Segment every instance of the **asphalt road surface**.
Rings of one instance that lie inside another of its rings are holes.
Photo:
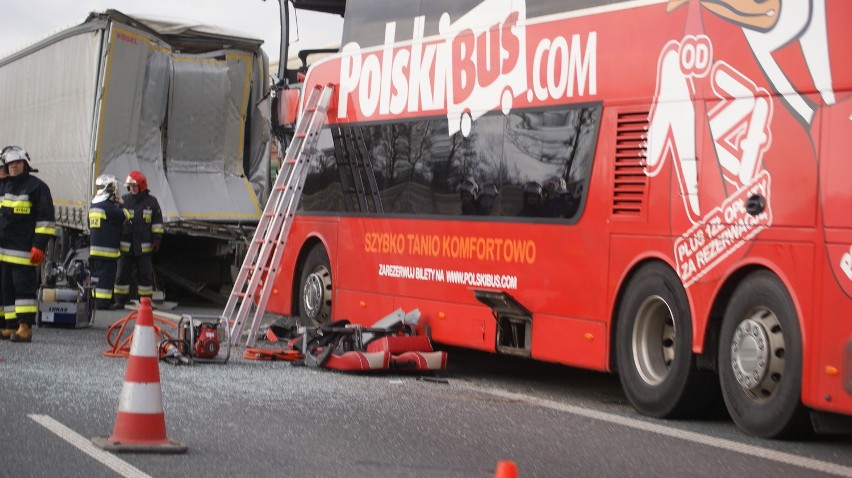
[[[81,329],[36,328],[33,344],[0,343],[0,450],[0,477],[173,477],[186,476],[457,477],[492,477],[499,460],[515,461],[519,477],[614,476],[852,476],[852,436],[818,437],[800,441],[768,441],[745,436],[721,413],[703,421],[666,421],[641,417],[629,407],[615,376],[449,348],[449,370],[433,375],[345,374],[275,362],[247,361],[236,348],[228,364],[169,365],[161,362],[159,368],[168,438],[187,444],[188,454],[111,454],[92,446],[90,438],[112,434],[127,363],[125,359],[105,357],[107,327],[128,312],[100,312],[93,327]],[[174,313],[214,315],[216,310],[178,309]]]

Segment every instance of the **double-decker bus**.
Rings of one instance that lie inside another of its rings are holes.
[[[736,425],[751,435],[785,437],[812,429],[849,431],[852,423],[852,121],[852,2],[845,0],[427,0],[347,0],[340,52],[310,66],[304,88],[332,86],[334,97],[305,184],[268,310],[317,324],[344,318],[367,326],[397,308],[422,312],[418,330],[440,343],[618,374],[630,403],[643,415],[687,418],[711,407],[709,401],[723,400]]]

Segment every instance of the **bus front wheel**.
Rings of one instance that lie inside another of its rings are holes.
[[[300,323],[305,326],[319,326],[330,322],[332,301],[332,279],[329,259],[327,253],[322,245],[315,245],[306,256],[302,271],[300,281],[299,305]]]
[[[686,294],[677,275],[666,264],[654,263],[641,268],[628,284],[619,309],[616,338],[618,372],[622,386],[630,402],[642,414],[657,417],[675,417],[691,415],[695,412],[699,402],[698,397],[706,392],[706,386],[709,381],[695,366],[695,357],[691,350],[692,334],[692,320]]]
[[[808,415],[800,400],[802,381],[802,348],[797,316],[792,300],[780,280],[769,271],[758,271],[745,278],[733,294],[724,315],[719,342],[719,370],[723,396],[728,411],[735,423],[743,430],[752,435],[767,438],[793,437],[809,431]]]

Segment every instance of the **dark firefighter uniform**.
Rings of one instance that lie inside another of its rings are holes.
[[[29,156],[19,147],[20,155],[4,154],[7,166],[15,161],[27,162],[21,174],[8,177],[2,187],[2,201],[0,205],[0,230],[0,262],[2,266],[2,290],[5,315],[5,329],[2,334],[3,338],[10,338],[14,341],[29,341],[31,337],[31,327],[37,314],[37,265],[42,262],[48,242],[54,234],[54,209],[50,189],[45,183],[30,173]]]
[[[90,258],[92,265],[92,275],[95,280],[93,292],[97,309],[105,309],[109,307],[112,301],[116,274],[117,262],[120,256],[119,244],[121,240],[124,222],[129,217],[129,213],[108,197],[90,205],[89,214],[90,240]]]
[[[147,182],[142,172],[132,171],[124,184],[138,187],[138,193],[130,193],[123,196],[124,206],[130,216],[124,227],[123,237],[120,244],[121,254],[118,264],[118,276],[114,289],[116,303],[120,305],[125,303],[130,292],[130,285],[131,273],[134,266],[137,270],[137,292],[140,297],[150,297],[153,293],[153,277],[152,254],[158,249],[164,229],[161,210],[157,199],[151,195],[147,187]]]
[[[5,330],[5,308],[6,302],[3,296],[2,279],[2,263],[0,263],[0,331]],[[8,174],[5,168],[5,164],[0,164],[0,201],[2,203],[3,187],[8,177]],[[2,216],[0,216],[0,236],[2,236]],[[4,336],[3,338],[8,338]],[[2,242],[1,238],[0,242]],[[10,330],[9,334],[11,334]]]

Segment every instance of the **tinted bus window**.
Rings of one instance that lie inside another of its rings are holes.
[[[343,195],[331,132],[327,127],[321,131],[317,144],[317,152],[310,161],[301,199],[301,210],[316,212],[345,212]]]
[[[504,216],[514,210],[517,216],[559,219],[572,219],[578,216],[585,198],[583,192],[587,190],[600,124],[601,106],[590,106],[539,111],[514,111],[507,116],[504,140],[506,182],[501,193]]]
[[[379,191],[385,215],[487,216],[491,217],[568,220],[578,217],[590,175],[600,121],[601,105],[511,112],[508,117],[496,112],[479,118],[466,138],[460,133],[448,135],[447,120],[443,118],[387,123],[357,127],[364,139],[365,149]],[[320,138],[317,155],[310,166],[303,194],[302,210],[310,212],[348,212],[340,181],[340,164],[347,164],[339,144],[336,150],[330,131],[326,128]]]

